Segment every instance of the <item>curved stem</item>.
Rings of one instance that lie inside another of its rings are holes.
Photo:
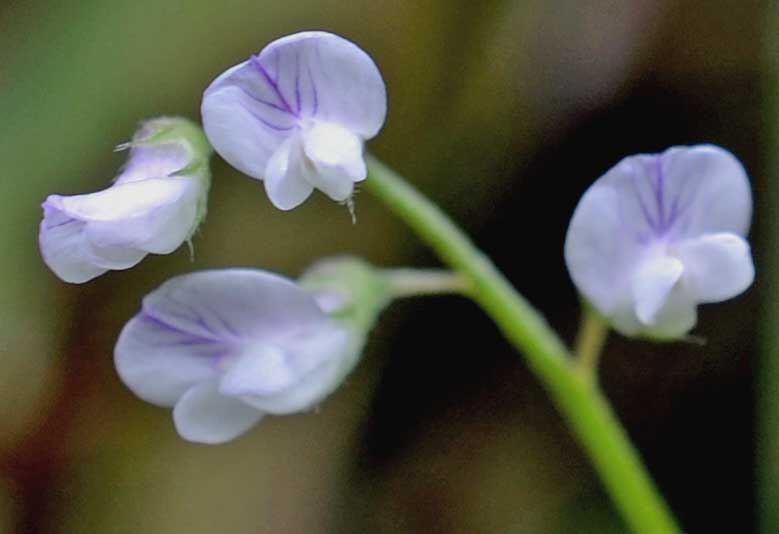
[[[582,318],[579,332],[576,339],[574,352],[576,369],[582,379],[592,382],[597,381],[597,371],[601,353],[608,334],[608,324],[595,312],[585,305],[582,312]]]
[[[469,281],[471,296],[494,321],[511,344],[523,354],[528,364],[546,388],[576,437],[588,455],[611,497],[634,532],[649,534],[673,534],[681,532],[662,498],[650,478],[639,456],[606,400],[593,382],[581,379],[565,346],[539,313],[517,292],[486,256],[481,253],[461,230],[434,204],[408,184],[393,171],[374,158],[369,157],[369,175],[366,186],[431,246],[444,261]]]

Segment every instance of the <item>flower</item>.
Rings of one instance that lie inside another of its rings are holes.
[[[386,90],[380,72],[369,56],[356,45],[338,36],[323,32],[302,32],[276,40],[248,60],[232,67],[215,79],[205,91],[201,109],[205,133],[217,152],[229,163],[251,177],[263,180],[270,200],[279,209],[288,210],[300,205],[317,187],[335,201],[346,201],[352,196],[354,183],[366,179],[367,171],[363,155],[363,142],[375,136],[382,127],[386,113]]]
[[[145,122],[129,144],[130,152],[126,165],[110,187],[95,193],[72,196],[50,195],[43,204],[44,217],[39,230],[39,244],[44,261],[64,282],[85,283],[109,270],[127,269],[139,263],[148,253],[165,254],[172,252],[191,237],[205,214],[205,207],[210,178],[207,161],[211,151],[199,127],[183,118],[159,118]]]
[[[356,364],[363,339],[343,323],[330,318],[318,305],[313,295],[285,278],[265,271],[244,269],[226,269],[192,273],[171,279],[144,298],[141,311],[124,326],[115,348],[115,362],[120,378],[140,398],[163,407],[172,407],[176,429],[183,438],[194,442],[219,443],[228,441],[247,431],[266,414],[287,414],[310,409],[334,390]]]
[[[660,154],[631,156],[624,159],[593,184],[580,200],[569,226],[565,246],[565,259],[575,285],[597,310],[611,321],[614,328],[625,335],[639,335],[662,339],[674,339],[685,335],[697,322],[697,304],[717,302],[731,298],[746,290],[754,279],[754,269],[749,246],[745,238],[750,225],[752,202],[748,178],[740,162],[728,151],[710,144],[687,147],[673,147]]]

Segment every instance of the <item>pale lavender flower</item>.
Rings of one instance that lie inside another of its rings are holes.
[[[205,213],[205,205],[210,179],[208,164],[210,149],[199,127],[184,119],[162,118],[146,122],[129,144],[130,152],[126,165],[110,187],[99,192],[72,196],[50,195],[43,204],[44,217],[39,230],[39,244],[44,261],[62,280],[73,283],[83,283],[111,270],[127,269],[141,261],[148,253],[163,254],[170,253],[191,237]]]
[[[354,183],[366,179],[367,173],[363,152],[364,141],[375,136],[382,127],[386,113],[386,90],[380,72],[369,56],[356,45],[338,36],[323,32],[302,32],[276,40],[248,60],[232,67],[215,79],[204,93],[201,110],[205,132],[217,152],[229,163],[251,177],[264,181],[268,197],[277,208],[287,210],[298,206],[317,188],[336,201],[346,201],[352,196]]]
[[[750,225],[752,201],[748,178],[741,164],[730,152],[716,146],[699,145],[690,147],[672,147],[661,154],[632,156],[624,159],[593,184],[583,196],[572,218],[565,243],[565,258],[570,273],[578,289],[600,313],[610,320],[614,328],[624,334],[669,339],[681,337],[697,323],[697,304],[722,301],[738,295],[750,286],[755,275],[749,245],[745,239]]]
[[[363,338],[322,312],[313,296],[294,283],[280,276],[259,270],[226,269],[193,273],[173,278],[144,298],[141,311],[124,327],[115,349],[115,363],[121,379],[139,397],[154,404],[173,408],[174,423],[179,434],[187,440],[205,443],[220,443],[230,440],[247,431],[266,414],[287,414],[311,409],[335,389],[356,364]]]

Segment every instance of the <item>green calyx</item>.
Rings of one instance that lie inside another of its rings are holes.
[[[211,183],[211,174],[209,164],[209,160],[213,150],[200,126],[195,122],[183,117],[160,117],[144,121],[128,145],[131,150],[138,150],[146,148],[160,148],[175,147],[186,151],[188,158],[188,164],[171,175],[190,178],[197,181],[199,189],[197,214],[190,234],[190,238],[205,218],[207,213],[207,201]]]
[[[390,282],[385,272],[358,258],[352,257],[339,257],[320,260],[304,273],[299,282],[304,288],[314,294],[331,317],[362,335],[366,335],[375,323],[380,313],[392,300]]]

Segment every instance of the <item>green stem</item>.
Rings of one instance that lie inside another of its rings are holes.
[[[468,281],[462,275],[446,270],[426,269],[396,268],[382,270],[389,284],[389,291],[394,298],[398,298],[431,295],[456,294],[468,295],[469,291]]]
[[[592,382],[597,381],[597,371],[601,353],[608,334],[608,325],[602,317],[586,305],[583,309],[583,314],[580,329],[576,339],[574,352],[576,369],[582,379]]]
[[[581,378],[575,370],[568,350],[538,312],[516,291],[492,263],[442,211],[390,169],[374,158],[369,157],[369,176],[365,186],[375,194],[437,252],[441,259],[469,281],[471,296],[494,321],[506,337],[525,357],[528,364],[546,388],[591,460],[618,509],[634,532],[644,534],[673,534],[681,532],[649,476],[637,452],[603,396],[595,384]]]

